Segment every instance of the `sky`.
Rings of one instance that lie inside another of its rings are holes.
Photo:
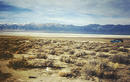
[[[0,0],[0,23],[15,23],[19,24],[34,23],[38,24],[49,23],[67,24],[78,25],[98,24],[103,24],[101,25],[108,24],[130,24],[130,0]]]

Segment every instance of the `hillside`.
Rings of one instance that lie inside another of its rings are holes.
[[[130,33],[130,25],[105,25],[93,24],[82,26],[69,25],[57,24],[23,24],[25,25],[17,24],[0,24],[0,30],[3,31],[36,31],[49,32],[62,33],[60,32],[65,33],[81,33],[85,34],[83,33],[88,34],[112,34],[125,35],[129,35]]]

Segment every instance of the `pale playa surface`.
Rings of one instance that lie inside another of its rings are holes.
[[[63,33],[49,33],[35,32],[0,32],[0,35],[5,35],[18,36],[29,36],[42,37],[82,37],[95,38],[130,38],[130,35],[110,35],[96,34],[77,34]]]

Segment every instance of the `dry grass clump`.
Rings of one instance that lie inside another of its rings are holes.
[[[130,64],[130,56],[124,53],[118,53],[120,54],[116,54],[112,56],[110,60],[113,62],[117,63],[126,64]]]
[[[2,52],[4,51],[0,52],[0,59],[6,59],[13,58],[13,54],[12,54],[9,52]]]
[[[74,64],[76,62],[75,59],[71,58],[72,57],[62,56],[60,59],[60,61],[67,63]]]

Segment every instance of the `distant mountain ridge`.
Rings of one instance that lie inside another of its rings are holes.
[[[61,33],[76,33],[91,34],[110,34],[125,35],[130,35],[130,25],[106,25],[93,24],[82,26],[68,25],[58,24],[0,24],[0,31],[18,31],[16,30],[21,31],[35,31],[46,32]]]

